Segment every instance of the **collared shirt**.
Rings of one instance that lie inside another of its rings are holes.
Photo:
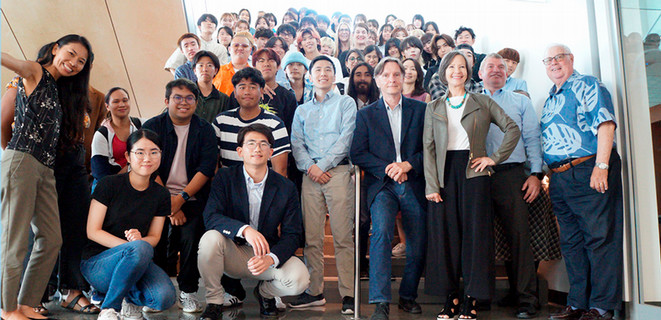
[[[598,141],[597,134],[599,125],[605,122],[611,121],[615,123],[614,109],[610,94],[603,84],[595,77],[587,75],[582,75],[575,70],[558,91],[554,84],[544,105],[541,119],[542,139],[542,144],[545,162],[550,165],[564,160],[596,154]]]
[[[337,166],[340,162],[348,157],[354,130],[357,110],[356,103],[351,97],[339,94],[331,90],[326,95],[322,101],[318,101],[315,97],[309,102],[299,106],[296,110],[292,126],[291,142],[293,155],[299,170],[306,172],[314,163],[324,172]]]
[[[214,40],[207,41],[201,38],[200,39],[200,50],[210,51],[217,56],[221,65],[229,63],[229,58],[227,50],[224,46],[218,43]],[[180,66],[186,63],[187,59],[179,48],[177,48],[168,59],[165,64],[164,69],[175,69]]]
[[[224,93],[229,96],[234,91],[234,87],[231,80],[236,71],[232,63],[229,63],[221,66],[219,70],[213,80],[213,84],[220,92]]]
[[[197,82],[197,76],[195,75],[191,61],[187,61],[186,63],[176,68],[174,77],[175,81],[177,79],[184,78],[190,80],[194,82]]]
[[[245,180],[248,198],[250,220],[249,224],[241,227],[237,232],[237,236],[244,238],[243,233],[245,229],[249,226],[254,229],[258,230],[260,210],[266,181],[268,177],[268,169],[261,182],[257,183],[254,180],[248,173],[243,166],[243,171]],[[279,265],[279,259],[274,253],[267,254],[272,257],[274,263],[272,267]]]
[[[511,77],[508,77],[504,86],[502,89],[505,90],[512,91],[521,90],[527,92],[528,92],[527,83],[526,81],[522,79],[516,78],[509,76]]]
[[[393,109],[384,101],[384,103],[388,118],[393,138],[395,148],[396,152],[396,162],[402,162],[401,157],[401,140],[402,108],[402,96],[397,104]]]
[[[312,83],[309,77],[305,77],[304,80],[304,92],[301,98],[301,100],[297,101],[298,105],[309,102],[311,100],[314,95],[314,88]],[[291,83],[287,80],[288,81],[278,82],[279,85],[285,88],[295,94],[295,92],[291,85]]]
[[[509,158],[501,163],[522,163],[529,159],[532,173],[542,173],[541,131],[537,115],[529,98],[523,95],[502,88],[498,90],[492,95],[489,90],[484,89],[483,94],[490,96],[506,113],[517,125],[521,131],[521,136],[518,143]],[[503,140],[504,134],[497,125],[492,123],[488,132],[486,148],[489,155],[498,150]]]
[[[445,94],[447,90],[447,86],[442,83],[439,75],[437,71],[432,77],[429,83],[429,89],[428,91],[431,96],[432,101],[441,97]],[[466,85],[466,90],[470,93],[481,93],[483,89],[482,84],[471,79]]]
[[[229,106],[229,97],[212,86],[212,91],[207,97],[203,96],[201,92],[198,97],[198,101],[195,112],[201,118],[205,120],[210,123],[222,112],[227,111]]]

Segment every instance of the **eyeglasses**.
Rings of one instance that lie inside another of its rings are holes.
[[[175,103],[180,104],[185,100],[187,104],[192,104],[196,101],[196,97],[193,95],[189,95],[185,97],[183,97],[179,95],[175,95],[171,98],[173,99]]]
[[[358,57],[348,57],[347,60],[351,62],[358,61],[362,61],[360,62],[364,61]]]
[[[263,141],[262,142],[258,142],[253,140],[249,140],[243,144],[246,148],[254,150],[258,145],[262,150],[268,149],[272,146],[267,142]]]
[[[565,60],[565,56],[571,55],[571,53],[561,53],[553,57],[548,57],[542,60],[543,64],[546,66],[550,65],[554,59],[557,62],[561,62]]]
[[[146,159],[144,158],[148,156],[151,158],[156,159],[161,157],[162,152],[159,150],[154,150],[147,152],[143,151],[139,150],[141,151],[130,151],[140,160]]]

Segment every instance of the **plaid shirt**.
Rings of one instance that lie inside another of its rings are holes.
[[[429,89],[428,91],[431,96],[432,101],[441,97],[445,94],[447,90],[447,86],[442,83],[438,74],[439,73],[435,73],[432,77],[429,83]],[[482,82],[477,82],[472,79],[466,86],[467,91],[471,93],[482,93],[483,87]]]

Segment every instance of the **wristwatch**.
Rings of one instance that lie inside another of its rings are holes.
[[[599,162],[595,164],[595,168],[596,167],[603,170],[607,170],[609,169],[609,165],[605,163],[601,162]]]
[[[186,192],[184,191],[183,190],[180,194],[185,201],[188,201],[190,199],[190,195]]]
[[[540,181],[544,179],[545,175],[545,173],[541,172],[534,172],[536,173],[531,173],[531,175],[536,176]]]

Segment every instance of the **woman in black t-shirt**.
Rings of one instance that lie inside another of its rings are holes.
[[[154,182],[151,176],[159,167],[161,158],[161,147],[157,134],[152,131],[141,129],[131,134],[127,140],[127,152],[125,153],[130,169],[129,173],[107,176],[100,180],[92,196],[87,226],[87,235],[90,240],[83,251],[81,270],[88,282],[106,296],[98,318],[109,319],[120,319],[119,309],[123,318],[141,318],[142,305],[157,310],[165,310],[174,304],[176,296],[174,286],[165,272],[152,262],[153,248],[159,241],[166,216],[170,213],[170,194],[164,187]]]

